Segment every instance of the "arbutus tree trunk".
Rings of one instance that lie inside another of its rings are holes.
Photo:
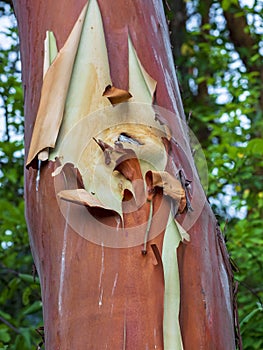
[[[27,0],[23,3],[13,0],[19,27],[25,99],[25,141],[26,159],[25,180],[26,214],[33,256],[41,281],[46,349],[224,349],[235,349],[235,315],[232,274],[223,239],[214,216],[207,202],[195,167],[173,64],[167,28],[161,1],[104,0],[42,1]]]

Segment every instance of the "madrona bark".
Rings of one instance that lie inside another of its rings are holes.
[[[161,1],[81,0],[75,1],[27,0],[22,3],[14,0],[14,5],[19,27],[25,98],[25,144],[27,164],[25,174],[26,214],[34,260],[41,280],[46,349],[235,349],[234,315],[231,271],[225,247],[215,219],[206,200],[195,168],[173,65],[167,29]]]

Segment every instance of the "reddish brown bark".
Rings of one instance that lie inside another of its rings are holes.
[[[157,253],[162,251],[163,230],[148,243],[148,253],[145,257],[141,253],[142,245],[129,248],[115,249],[97,245],[83,238],[72,229],[60,212],[51,174],[55,167],[54,163],[48,162],[41,168],[41,179],[36,192],[36,169],[31,166],[25,173],[26,213],[33,255],[40,275],[43,301],[46,343],[46,349],[105,349],[144,349],[163,349],[162,323],[163,317],[163,297],[164,289],[162,265]],[[191,204],[197,214],[205,199],[200,184],[191,169],[192,157],[185,138],[186,132],[181,120],[184,116],[174,71],[167,30],[161,2],[140,0],[114,1],[99,0],[105,32],[113,85],[124,90],[128,89],[127,40],[128,31],[141,62],[147,71],[157,82],[156,103],[175,113],[176,117],[160,117],[177,132],[179,144],[187,151],[182,152],[182,147],[173,145],[170,155],[176,164],[184,169],[187,177],[194,180],[192,185],[198,196],[193,197]],[[200,349],[235,349],[235,343],[232,301],[232,278],[224,245],[219,244],[216,219],[206,203],[198,219],[190,228],[191,244],[180,245],[178,253],[181,284],[181,301],[180,322],[185,350]],[[46,30],[53,30],[61,49],[86,1],[27,0],[22,3],[14,0],[15,10],[19,26],[25,97],[25,143],[27,152],[38,107],[42,82],[43,44]],[[101,225],[92,222],[82,229],[101,235]],[[98,219],[113,227],[116,225],[114,216],[104,216],[97,212]],[[168,199],[162,200],[161,221],[165,221],[168,215]],[[57,187],[65,188],[64,178],[61,174],[56,182]],[[132,214],[144,217],[141,222],[145,223],[148,209],[142,208],[142,213]],[[132,215],[125,221],[132,226],[133,219]],[[70,205],[69,212],[74,214],[74,205]],[[158,205],[159,194],[155,199],[155,209]],[[186,217],[182,215],[179,219],[182,223]]]

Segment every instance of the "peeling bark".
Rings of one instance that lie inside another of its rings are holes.
[[[45,328],[45,349],[156,349],[185,348],[234,349],[234,334],[231,280],[226,250],[219,245],[215,219],[206,202],[191,155],[179,92],[174,70],[164,15],[159,2],[131,1],[90,1],[86,17],[85,1],[53,2],[49,0],[42,2],[27,0],[25,7],[15,1],[15,9],[19,25],[25,94],[27,168],[25,172],[26,184],[27,219],[33,255],[41,282]],[[55,34],[59,53],[46,72],[42,85],[43,43],[47,29]],[[41,163],[41,178],[36,192],[37,170],[35,166],[37,154],[48,147],[52,149],[48,159]],[[187,211],[187,195],[179,175],[181,170],[192,182],[188,197],[195,212]],[[192,240],[183,246],[181,240],[189,240],[189,233]],[[63,6],[63,17],[58,10],[57,6]],[[71,36],[77,32],[75,39],[70,43]],[[68,56],[67,46],[73,44]],[[96,112],[103,107],[107,113]],[[62,98],[58,91],[62,83]],[[107,194],[111,184],[113,193]],[[163,112],[162,107],[170,112]]]

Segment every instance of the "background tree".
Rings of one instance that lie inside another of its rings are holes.
[[[177,71],[180,80],[186,114],[190,116],[190,127],[194,130],[206,152],[209,169],[209,185],[207,193],[226,237],[229,250],[239,269],[234,276],[240,282],[238,298],[240,318],[244,349],[259,349],[263,348],[262,311],[262,220],[263,192],[260,176],[262,176],[262,99],[262,13],[262,2],[254,1],[249,7],[240,1],[181,1],[171,2],[165,1]],[[1,286],[0,290],[1,310],[0,343],[3,349],[9,344],[10,349],[28,349],[39,341],[34,339],[33,329],[39,326],[39,314],[24,313],[27,307],[33,305],[39,307],[39,286],[21,279],[21,273],[25,273],[30,280],[32,261],[29,251],[27,234],[23,216],[23,206],[21,140],[14,135],[22,133],[21,122],[16,116],[16,128],[20,128],[19,133],[11,126],[11,138],[5,128],[1,136],[1,212],[0,223],[1,245],[0,249],[1,263]],[[16,91],[9,99],[8,111],[6,101],[3,105],[10,88],[10,78],[16,76],[12,56],[12,48],[8,49],[1,47],[1,74],[2,120],[8,119],[9,126],[14,120],[14,110],[21,111],[22,106],[20,80],[17,85],[13,80],[11,84]],[[1,10],[8,16],[11,9],[1,1]],[[23,294],[31,296],[22,299]],[[29,330],[30,336],[26,335]]]
[[[166,1],[175,62],[178,68],[186,114],[189,115],[189,125],[193,129],[206,152],[209,170],[209,179],[208,196],[224,231],[230,253],[238,268],[235,275],[236,279],[239,283],[239,292],[238,299],[241,331],[245,348],[258,349],[262,347],[262,294],[262,256],[261,252],[263,224],[262,199],[262,177],[263,171],[262,164],[263,143],[262,136],[263,66],[262,61],[263,29],[263,5],[261,1],[188,1]]]

